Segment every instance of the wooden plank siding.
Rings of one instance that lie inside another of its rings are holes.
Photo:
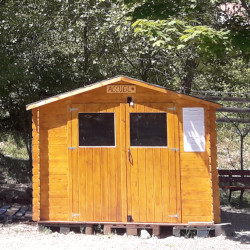
[[[206,148],[205,152],[184,152],[183,139],[183,119],[182,108],[186,106],[181,105],[178,112],[179,116],[180,128],[179,132],[180,138],[180,160],[181,186],[182,218],[182,222],[185,223],[196,221],[212,222],[215,219],[213,218],[212,195],[211,170],[209,164],[209,155],[208,148],[209,150],[208,122],[209,118],[208,113],[205,106],[204,108],[205,114],[205,124],[206,144]],[[195,105],[196,104],[189,104],[188,107]]]
[[[130,161],[127,162],[127,186],[128,208],[128,215],[131,215],[134,222],[176,222],[180,221],[180,203],[179,186],[180,186],[179,179],[175,177],[179,175],[178,168],[176,168],[176,152],[169,149],[176,147],[175,140],[175,131],[174,120],[176,115],[174,111],[167,108],[173,108],[173,105],[168,103],[152,103],[148,104],[143,103],[139,104],[135,104],[133,108],[127,105],[128,110],[126,119],[127,123],[127,151],[130,150]],[[167,123],[167,127],[168,145],[164,147],[130,147],[129,126],[129,114],[134,112],[159,113],[166,113]],[[175,217],[178,213],[179,218]]]
[[[39,108],[37,108],[32,110],[32,157],[33,159],[32,163],[33,167],[32,172],[33,190],[32,194],[33,198],[33,215],[32,219],[35,221],[39,221],[40,219],[40,159],[39,152],[40,148],[39,143]]]
[[[209,106],[209,102],[179,94],[174,92],[151,87],[147,88],[145,83],[139,84],[132,80],[128,83],[123,79],[111,84],[136,84],[136,93],[126,94],[106,94],[106,86],[100,86],[81,93],[39,105],[32,110],[33,122],[33,220],[50,221],[89,221],[112,222],[127,222],[127,215],[131,215],[135,222],[163,222],[176,223],[201,222],[220,222],[219,201],[219,192],[217,172],[215,112],[216,104]],[[169,144],[167,148],[130,147],[129,112],[167,112],[168,140]],[[79,147],[78,136],[78,112],[115,112],[116,147],[106,148],[95,148]],[[183,124],[182,107],[204,107],[205,114],[206,152],[183,152]],[[127,102],[127,96],[132,97],[135,104],[132,109]],[[132,150],[133,164],[128,161],[128,149]],[[77,150],[69,150],[68,147],[75,147]],[[179,151],[169,150],[176,147]],[[79,108],[71,112],[70,108]],[[173,107],[177,110],[167,110]]]
[[[116,128],[116,147],[78,147],[78,142],[72,144],[78,148],[78,155],[75,155],[73,161],[77,163],[73,171],[73,176],[78,179],[73,179],[73,204],[80,207],[74,212],[79,214],[78,220],[85,221],[122,221],[122,215],[121,211],[122,207],[121,184],[121,163],[119,162],[120,156],[120,134],[119,125]],[[120,104],[115,105],[111,104],[104,105],[92,104],[87,104],[85,105],[75,105],[71,106],[78,110],[73,111],[74,122],[72,126],[72,131],[78,131],[78,122],[77,118],[79,113],[107,112],[115,114],[115,124],[119,124],[120,118]],[[74,138],[78,138],[78,134],[74,134]],[[78,197],[75,196],[78,191]],[[74,183],[78,182],[77,185]]]
[[[40,129],[39,145],[40,147],[40,220],[62,220],[69,221],[68,207],[69,205],[68,180],[68,151],[67,118],[67,111],[64,103],[55,103],[52,105],[42,106],[39,113],[42,118],[39,125]]]
[[[210,109],[209,113],[210,119],[210,140],[211,162],[211,179],[212,183],[213,201],[213,205],[214,221],[215,223],[219,223],[221,222],[220,215],[220,204],[219,185],[218,175],[217,162],[217,145],[216,126],[216,110],[214,109]]]

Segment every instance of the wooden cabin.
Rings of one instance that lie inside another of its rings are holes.
[[[221,105],[190,96],[178,93],[149,83],[123,76],[113,78],[84,87],[27,105],[27,110],[32,110],[33,132],[33,220],[37,221],[66,222],[80,222],[147,223],[174,224],[198,222],[211,223],[220,223],[220,210],[216,147],[216,108],[221,108]]]

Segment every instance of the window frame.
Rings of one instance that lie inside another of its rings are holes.
[[[117,144],[116,146],[116,116],[115,112],[79,112],[78,114],[78,147],[81,148],[116,148]],[[79,118],[79,114],[114,114],[114,143],[115,141],[114,146],[81,146],[79,145],[80,143],[79,136],[80,138],[80,129],[79,125],[80,127]]]
[[[132,148],[167,148],[169,147],[168,138],[168,112],[130,112],[129,114],[129,147]],[[152,114],[162,114],[162,113],[166,114],[166,139],[167,145],[165,146],[132,146],[131,143],[131,127],[130,120],[131,116],[130,116],[131,114],[135,114],[135,113]]]

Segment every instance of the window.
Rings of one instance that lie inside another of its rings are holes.
[[[161,146],[167,146],[167,114],[165,113],[130,113],[130,145],[133,146],[150,146],[154,147]]]
[[[79,113],[79,146],[88,146],[92,147],[105,146],[115,146],[115,132],[114,117],[114,113]]]

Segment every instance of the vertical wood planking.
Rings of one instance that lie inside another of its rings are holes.
[[[162,198],[163,216],[163,222],[168,222],[169,220],[170,208],[169,210],[170,198],[170,190],[169,171],[169,148],[166,150],[165,151],[162,147],[161,150],[161,162],[162,174],[161,178],[162,186]]]
[[[154,222],[161,222],[163,221],[162,212],[162,194],[161,169],[161,148],[153,148],[153,166],[152,166],[154,170]],[[154,104],[154,105],[151,111],[156,113],[165,111],[161,104]],[[164,148],[162,149],[165,151],[168,149]]]
[[[138,166],[139,168],[138,161],[137,153],[138,149],[136,148],[131,148],[131,153],[133,161],[133,165],[130,165],[130,170],[131,168],[130,174],[131,174],[130,178],[131,186],[131,199],[132,205],[131,203],[132,209],[132,215],[133,219],[135,222],[139,221],[139,199],[138,174]]]
[[[144,222],[166,222],[177,221],[176,217],[178,205],[180,202],[176,200],[177,198],[178,182],[177,171],[179,171],[175,166],[175,151],[173,151],[171,162],[169,156],[169,144],[168,147],[135,147],[131,148],[133,159],[133,165],[128,163],[127,182],[129,195],[128,196],[128,206],[131,206],[133,221]],[[133,109],[130,107],[130,112],[143,112],[147,113],[156,112],[168,112],[166,105],[160,104],[136,104]],[[173,149],[176,146],[175,141],[176,133],[174,129],[175,123],[178,123],[174,119],[173,112],[167,115],[168,122],[168,140]],[[130,129],[127,121],[127,132]],[[127,135],[127,143],[129,143],[129,139]],[[136,210],[136,204],[138,204],[138,210]],[[170,178],[175,178],[170,182]],[[173,164],[170,168],[169,164]],[[171,217],[172,214],[175,217]]]
[[[116,221],[116,206],[117,198],[116,194],[117,190],[116,183],[116,170],[117,172],[116,163],[116,148],[109,148],[109,173],[108,171],[109,179],[109,215],[110,221]],[[112,107],[108,107],[107,112],[114,112],[114,108]]]
[[[101,219],[101,173],[101,168],[100,164],[101,160],[100,153],[100,148],[92,148],[92,163],[93,179],[92,183],[93,195],[93,221],[100,221]],[[92,105],[90,110],[90,112],[92,112],[96,113],[100,111],[101,107],[100,105]],[[87,109],[86,112],[88,112]]]
[[[130,147],[130,130],[129,132],[130,125],[129,108],[128,104],[126,104],[126,111],[125,113],[126,117],[125,122],[126,120],[126,128],[125,126],[126,133],[125,131],[126,137],[126,141],[125,156],[127,160],[126,164],[127,172],[127,176],[126,180],[127,184],[127,215],[132,215],[132,205],[131,180],[131,164],[128,157],[129,150],[131,150]],[[127,222],[127,219],[126,220]]]
[[[155,148],[154,150],[153,148],[153,158],[154,180],[154,208],[155,206],[154,213],[155,213],[154,218],[154,222],[162,222],[162,199],[162,193],[161,172],[161,161],[160,156],[161,158],[160,150],[159,148]]]
[[[147,191],[146,189],[147,195],[147,221],[150,222],[154,222],[154,213],[155,215],[154,208],[154,171],[153,164],[154,158],[153,153],[153,149],[149,147],[145,149],[146,155],[146,179]],[[145,107],[145,112],[151,112],[152,110],[150,107],[146,106]]]
[[[180,222],[182,221],[181,201],[181,184],[180,165],[180,145],[179,130],[179,126],[178,111],[179,107],[177,105],[177,111],[175,111],[173,112],[174,118],[174,134],[175,132],[174,143],[176,149],[177,147],[178,151],[175,152],[175,162],[176,180],[176,211],[179,217],[178,217],[177,221]]]
[[[72,219],[72,201],[73,203],[72,196],[72,158],[72,151],[70,150],[68,150],[68,201],[69,205],[68,214],[68,220],[71,221]],[[68,147],[72,147],[72,118],[70,110],[71,106],[69,105],[67,105],[67,135]]]
[[[74,111],[72,111],[72,147],[76,147],[76,150],[72,150],[71,154],[72,158],[72,167],[73,171],[72,178],[72,190],[73,188],[72,196],[73,200],[72,207],[72,213],[76,215],[80,214],[79,213],[79,182],[78,155],[78,111],[76,110]],[[72,220],[74,221],[78,221],[79,219],[79,217],[77,216],[73,216]]]
[[[93,221],[94,219],[94,191],[93,172],[93,149],[91,148],[87,148],[85,149],[86,155],[85,153],[86,163],[85,161],[86,167],[86,213],[87,221]]]
[[[128,207],[127,190],[127,164],[128,166],[127,159],[127,152],[126,137],[127,139],[126,130],[126,118],[127,120],[126,111],[126,105],[128,104],[121,103],[120,106],[120,137],[121,157],[121,184],[122,212],[122,222],[127,222]]]
[[[106,148],[101,148],[101,200],[102,207],[101,209],[102,215],[101,217],[102,221],[108,221],[109,219],[109,195],[108,176],[108,149]]]
[[[109,221],[115,221],[116,219],[116,181],[115,174],[116,176],[115,161],[115,149],[110,147],[108,157],[109,161],[108,168],[109,169],[108,173],[109,179]]]
[[[174,118],[173,111],[168,109],[168,127],[169,127],[168,131],[169,151],[169,174],[168,179],[169,177],[169,188],[170,186],[169,192],[170,196],[169,203],[170,207],[169,208],[169,218],[170,222],[175,222],[178,220],[174,217],[171,216],[177,215],[176,214],[177,210],[176,205],[176,172],[175,151],[170,150],[175,147],[174,141],[175,137],[174,128]]]
[[[138,178],[138,169],[139,165],[137,153],[138,149],[137,147],[130,147],[131,161],[129,165],[130,169],[130,177],[131,189],[131,208],[132,212],[131,214],[134,221],[136,222],[140,221],[139,216],[139,197]],[[130,113],[134,112],[138,112],[138,104],[135,104],[134,107],[129,107]],[[129,147],[130,145],[130,125],[129,125],[128,129],[129,137]],[[129,123],[130,124],[130,120]]]
[[[140,222],[145,222],[147,219],[147,197],[146,178],[146,173],[145,148],[141,148],[139,149],[138,160],[138,170],[139,194],[139,216]],[[144,105],[138,105],[137,110],[137,112],[144,112],[145,108],[144,109]]]
[[[87,216],[86,203],[86,174],[87,168],[85,154],[86,156],[86,149],[80,148],[79,151],[79,162],[78,160],[79,168],[79,206],[80,220],[85,221],[87,220],[86,214]]]
[[[175,168],[168,168],[168,148],[131,148],[133,160],[133,165],[128,162],[128,150],[130,145],[129,120],[129,109],[133,112],[165,112],[166,108],[161,104],[143,105],[137,104],[134,108],[130,108],[127,104],[121,104],[117,107],[109,104],[105,106],[91,105],[86,105],[80,112],[115,112],[116,126],[116,148],[79,148],[79,170],[80,186],[79,184],[80,199],[79,197],[81,219],[89,221],[97,221],[101,220],[106,221],[127,221],[127,215],[132,215],[134,221],[141,222],[167,222],[175,220],[170,218],[172,211],[168,211],[170,205],[175,212],[178,205],[174,199],[176,195]],[[173,133],[168,132],[169,139],[172,144],[176,135]],[[174,128],[174,118],[168,115],[168,127],[171,121]],[[172,174],[172,188],[170,191],[169,174]],[[127,168],[123,165],[122,161],[127,163]],[[85,196],[85,208],[82,204]],[[121,157],[116,157],[118,152]],[[119,198],[120,196],[120,210],[119,207]],[[85,184],[86,189],[82,188]],[[119,195],[119,186],[121,195]],[[82,214],[86,213],[86,217]],[[117,131],[119,129],[119,136]],[[171,192],[172,198],[170,197]]]
[[[81,201],[81,219],[84,218],[88,221],[117,221],[118,199],[118,185],[117,172],[119,167],[121,168],[119,160],[120,158],[117,154],[117,144],[116,147],[88,147],[83,147],[79,148],[80,153],[79,156],[80,179],[80,201],[85,200],[85,211],[86,215],[82,216],[84,209]],[[119,123],[119,114],[116,109],[119,109],[119,104],[115,109],[114,104],[101,105],[94,104],[90,105],[79,105],[79,112],[106,112],[115,113],[116,123]],[[119,132],[116,131],[116,140],[119,145]],[[85,184],[85,193],[83,190],[82,184]],[[119,198],[121,201],[121,196],[119,194]],[[121,221],[121,212],[119,212],[120,216]],[[120,203],[120,210],[121,208],[121,202]]]
[[[101,219],[101,181],[100,174],[101,176],[100,161],[101,161],[100,154],[100,148],[97,148],[93,149],[93,181],[94,199],[94,221],[100,221]]]
[[[122,202],[121,183],[121,140],[121,136],[125,136],[120,134],[121,125],[120,122],[121,118],[120,109],[120,104],[117,104],[116,108],[115,106],[115,123],[116,143],[115,159],[116,163],[116,221],[121,222],[122,220]]]
[[[152,165],[153,163],[153,159],[152,148],[147,148],[145,149],[146,159],[146,180],[147,190],[146,188],[147,196],[147,222],[154,222],[154,173]]]

